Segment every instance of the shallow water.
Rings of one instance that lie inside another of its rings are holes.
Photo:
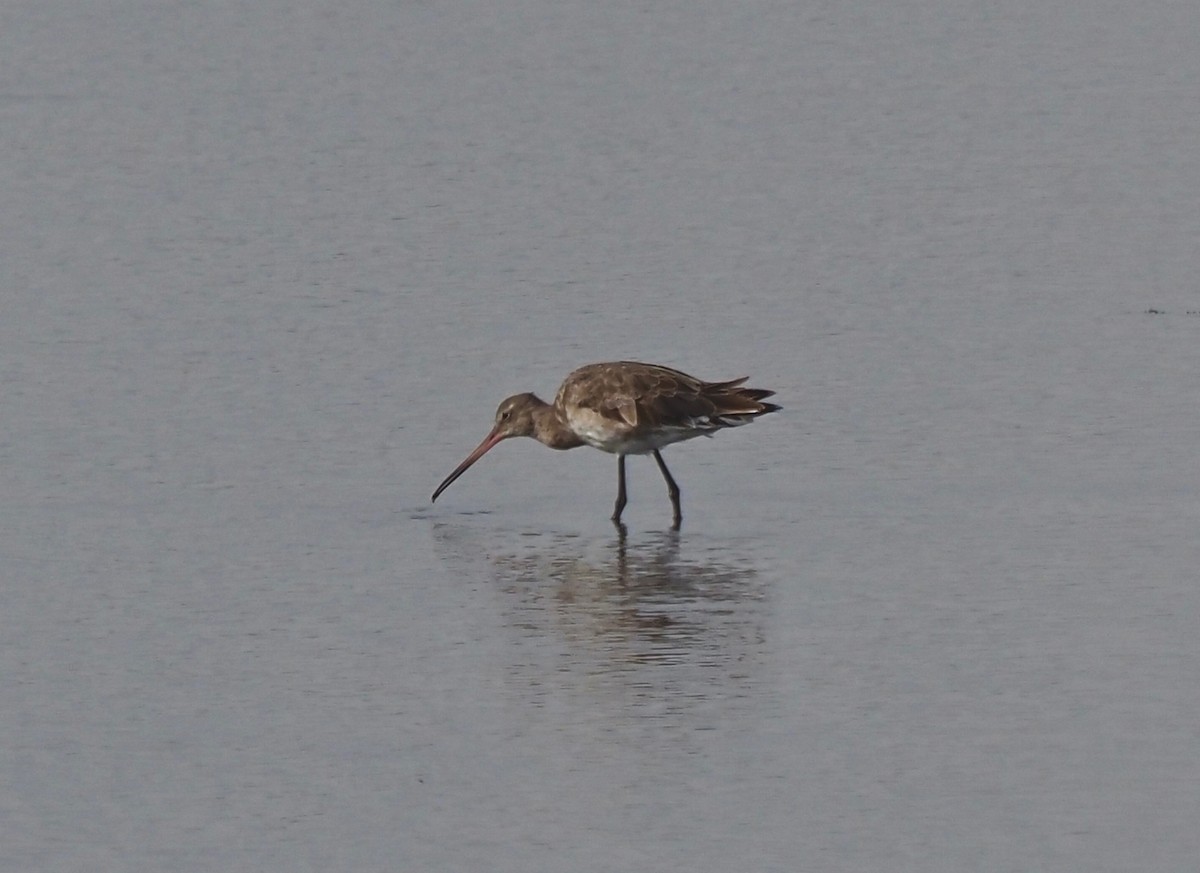
[[[513,5],[260,3],[251,7],[19,3],[4,13],[0,140],[5,302],[0,327],[3,617],[0,645],[0,869],[113,870],[1182,870],[1200,854],[1197,531],[1200,323],[1193,277],[1200,208],[1195,21],[1182,5],[1077,10],[1069,4],[825,6],[526,3]],[[500,445],[430,506],[429,493],[484,435],[500,398],[527,389],[547,397],[575,365],[626,357],[777,390],[783,413],[665,452],[683,492],[684,528],[671,533],[667,492],[651,459],[631,458],[625,535],[610,525],[616,462],[588,448],[557,454],[524,439]]]

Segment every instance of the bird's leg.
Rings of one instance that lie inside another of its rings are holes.
[[[626,455],[622,454],[618,454],[618,490],[613,514],[611,520],[620,527],[620,518],[627,502],[625,468]]]
[[[667,484],[673,510],[673,529],[678,530],[681,524],[682,517],[680,499],[680,489],[665,464],[658,450],[653,450],[653,456]]]

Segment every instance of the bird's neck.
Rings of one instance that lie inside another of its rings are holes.
[[[547,447],[562,450],[583,446],[583,442],[568,426],[555,406],[545,403],[533,410],[534,438]]]

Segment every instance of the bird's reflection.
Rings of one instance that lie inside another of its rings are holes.
[[[517,681],[528,704],[541,705],[563,691],[586,691],[590,698],[618,696],[623,702],[661,718],[672,713],[676,718],[716,698],[746,697],[761,685],[757,674],[764,646],[768,588],[755,568],[752,549],[746,544],[693,539],[674,531],[629,535],[625,530],[596,540],[569,534],[535,533],[520,535],[441,524],[433,526],[440,557],[460,575],[484,578],[496,595],[512,658],[507,679]]]

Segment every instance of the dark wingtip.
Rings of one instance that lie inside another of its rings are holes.
[[[769,397],[774,396],[775,392],[771,390],[761,389],[746,388],[740,389],[737,393],[737,397],[758,401],[762,401]]]
[[[783,407],[773,403],[763,402],[767,398],[773,396],[776,392],[766,389],[744,388],[737,388],[722,396],[711,398],[720,409],[719,415],[739,415],[754,417],[778,411]]]

